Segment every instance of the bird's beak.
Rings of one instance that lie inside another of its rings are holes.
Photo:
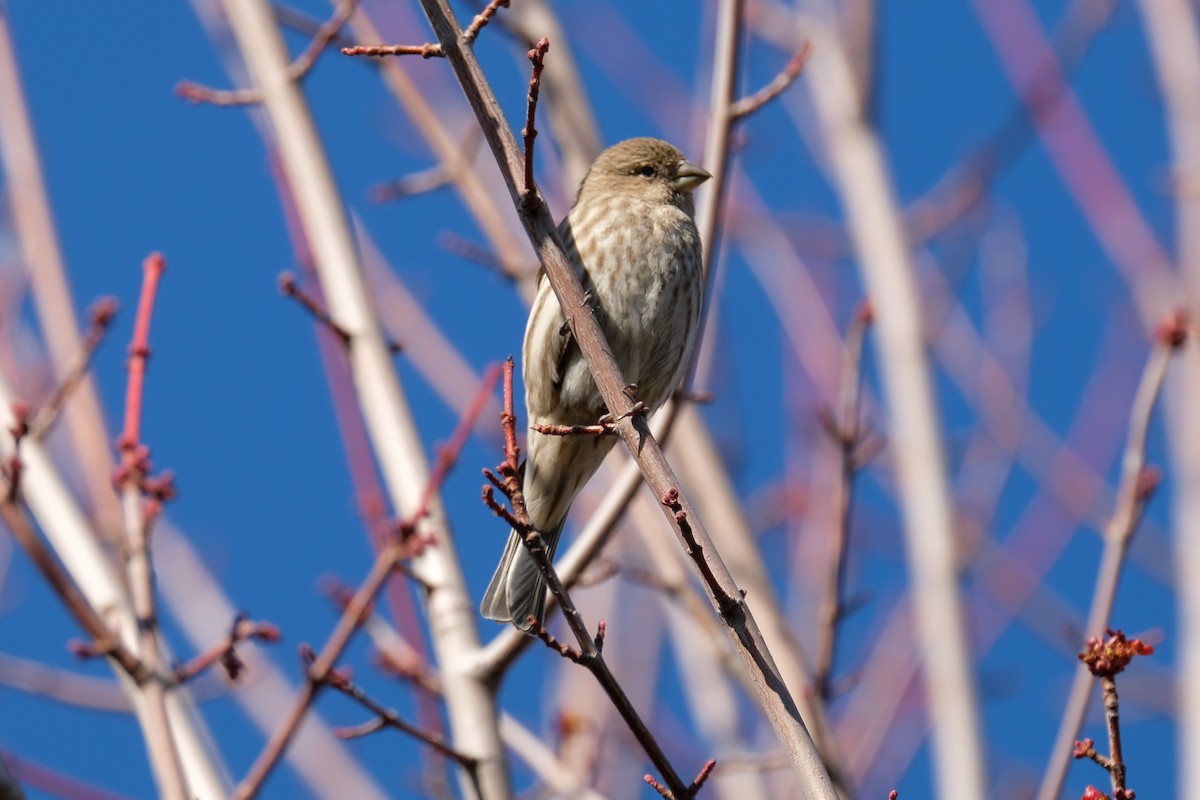
[[[677,174],[673,183],[676,189],[682,192],[692,192],[705,181],[712,177],[710,173],[701,167],[689,161],[684,161],[677,169]]]

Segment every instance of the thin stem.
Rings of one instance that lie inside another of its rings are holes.
[[[860,418],[860,403],[863,347],[866,331],[872,321],[869,305],[864,304],[855,315],[847,334],[841,386],[841,407],[838,420],[831,420],[830,431],[839,447],[840,459],[839,483],[834,503],[835,523],[832,547],[833,559],[832,579],[826,584],[826,592],[817,614],[821,625],[813,682],[823,699],[829,699],[840,624],[844,611],[843,597],[849,549],[850,521],[853,498],[854,478],[861,467],[860,452],[863,441]]]
[[[287,73],[289,79],[299,83],[311,72],[320,56],[339,36],[342,29],[357,7],[359,0],[340,0],[330,18],[318,28],[304,51],[289,65]],[[188,81],[181,81],[176,88],[177,94],[193,102],[203,102],[220,106],[235,106],[256,104],[262,102],[263,96],[261,90],[254,88],[235,90],[217,90]]]
[[[118,441],[123,458],[118,480],[125,521],[125,544],[131,596],[138,626],[137,643],[140,658],[151,674],[142,687],[150,718],[157,730],[147,731],[147,742],[160,793],[167,798],[182,800],[189,796],[176,742],[169,723],[166,705],[166,683],[157,615],[153,568],[149,545],[149,533],[154,514],[143,506],[143,484],[148,468],[145,449],[141,444],[141,422],[147,361],[150,355],[149,334],[159,281],[165,269],[165,260],[161,254],[153,253],[143,263],[143,281],[130,350],[123,431]]]
[[[1149,495],[1146,471],[1146,444],[1150,422],[1173,354],[1182,344],[1187,321],[1177,313],[1168,317],[1160,327],[1155,344],[1148,358],[1131,408],[1127,443],[1122,458],[1122,470],[1117,492],[1116,507],[1105,532],[1104,547],[1086,625],[1088,635],[1099,635],[1108,627],[1129,544],[1145,509]],[[1053,800],[1060,795],[1069,763],[1072,744],[1078,736],[1091,696],[1094,679],[1086,667],[1081,665],[1077,668],[1046,771],[1038,793],[1039,800]]]
[[[306,681],[288,714],[272,735],[245,777],[232,793],[235,800],[248,800],[256,795],[282,757],[299,728],[318,693],[328,682],[330,673],[362,622],[377,594],[381,591],[400,559],[406,555],[406,548],[398,541],[380,551],[369,573],[345,610],[323,648],[307,672]]]
[[[235,790],[234,797],[246,800],[256,794],[280,760],[297,732],[319,691],[329,682],[333,669],[353,636],[366,622],[372,604],[394,570],[402,561],[411,557],[425,543],[418,531],[452,466],[456,463],[458,456],[495,386],[500,371],[494,366],[486,375],[472,404],[460,420],[448,445],[444,448],[422,491],[421,498],[411,516],[397,527],[398,535],[393,537],[380,550],[370,572],[348,603],[328,640],[307,671],[307,681],[284,721],[274,732],[247,775]]]
[[[1105,676],[1100,678],[1105,716],[1109,742],[1109,761],[1108,768],[1112,788],[1115,796],[1119,797],[1126,788],[1126,766],[1124,761],[1121,741],[1119,717],[1119,701],[1114,677]]]
[[[57,420],[70,397],[86,378],[96,351],[102,342],[116,312],[116,301],[111,298],[103,298],[95,303],[90,312],[90,325],[77,352],[66,368],[66,373],[55,390],[40,408],[31,423],[29,435],[35,439],[43,439]]]
[[[457,762],[469,770],[474,768],[476,760],[450,747],[441,736],[426,731],[405,721],[393,710],[385,707],[375,701],[360,687],[334,673],[330,681],[331,686],[356,701],[376,715],[375,719],[354,728],[342,728],[335,731],[336,736],[343,739],[356,738],[373,733],[385,727],[393,728],[421,741],[443,755]]]
[[[526,122],[522,134],[524,142],[524,188],[526,201],[532,201],[536,191],[534,176],[534,145],[537,132],[535,125],[536,110],[539,97],[541,77],[544,66],[544,60],[549,48],[549,42],[544,36],[536,43],[535,47],[529,50],[527,55],[532,64],[531,76],[528,89]]]
[[[80,626],[90,638],[95,652],[111,659],[137,684],[149,679],[150,671],[137,655],[123,645],[114,631],[110,630],[59,563],[41,541],[28,517],[15,502],[4,500],[0,505],[0,515],[21,548],[31,560]]]
[[[812,51],[811,42],[806,42],[795,54],[782,71],[775,76],[770,82],[758,91],[733,103],[729,110],[733,120],[739,120],[755,113],[787,89],[799,76]]]

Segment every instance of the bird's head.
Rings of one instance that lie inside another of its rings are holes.
[[[591,196],[610,196],[614,194],[656,202],[669,203],[691,211],[691,192],[711,176],[706,170],[687,160],[679,150],[665,141],[648,137],[625,140],[605,150],[598,156],[581,185],[577,203],[586,200]]]

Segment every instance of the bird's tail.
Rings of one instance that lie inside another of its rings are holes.
[[[510,534],[505,551],[482,601],[481,612],[484,617],[500,622],[510,622],[523,631],[529,631],[532,626],[529,619],[531,615],[540,625],[544,618],[546,582],[535,561],[522,541],[521,534],[514,530]],[[553,530],[543,533],[549,558],[553,559],[565,522],[565,516]]]
[[[521,467],[521,479],[528,518],[545,539],[549,558],[553,559],[572,501],[595,472],[615,442],[615,437],[551,436],[531,430],[528,439],[528,458]],[[517,532],[512,531],[505,552],[486,592],[480,612],[489,619],[512,623],[525,632],[531,629],[528,618],[531,614],[541,624],[545,605],[545,580]]]

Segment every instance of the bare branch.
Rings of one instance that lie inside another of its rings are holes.
[[[732,104],[730,112],[733,119],[740,120],[758,111],[786,90],[800,75],[813,49],[811,42],[806,42],[796,53],[781,72],[766,85],[754,94],[741,99]]]
[[[1115,510],[1105,532],[1104,545],[1085,631],[1094,634],[1108,627],[1129,545],[1140,521],[1154,484],[1149,482],[1146,464],[1146,447],[1149,427],[1172,355],[1185,344],[1190,322],[1180,310],[1166,316],[1160,325],[1131,408],[1127,443],[1122,458],[1122,469]],[[1038,793],[1039,800],[1051,800],[1060,794],[1069,761],[1070,746],[1079,733],[1091,694],[1093,682],[1088,670],[1080,667],[1075,674],[1048,765]]]
[[[411,557],[427,543],[422,538],[414,535],[419,521],[427,515],[429,506],[465,443],[495,385],[499,370],[493,369],[483,382],[472,405],[460,421],[448,445],[443,451],[423,491],[423,499],[412,515],[397,527],[399,535],[392,538],[379,552],[370,572],[354,594],[321,651],[312,661],[307,671],[307,680],[288,715],[271,737],[246,776],[235,790],[234,798],[245,800],[255,796],[279,762],[321,689],[330,683],[337,662],[355,634],[368,618],[370,606],[400,563]]]
[[[43,439],[57,420],[63,408],[73,392],[81,383],[89,370],[94,354],[103,340],[116,313],[117,305],[113,298],[102,298],[95,302],[89,313],[90,324],[79,349],[66,370],[66,375],[48,399],[39,409],[31,422],[29,435],[35,439]]]
[[[528,90],[526,122],[522,134],[525,148],[524,153],[524,202],[532,202],[535,196],[534,167],[534,142],[537,135],[535,119],[540,87],[541,74],[543,70],[545,56],[549,49],[549,41],[544,37],[536,43],[534,48],[529,50],[527,55],[532,64],[531,76]]]
[[[341,0],[328,21],[319,28],[306,48],[288,67],[288,76],[291,81],[300,82],[311,72],[320,56],[337,38],[358,4],[358,0]],[[176,87],[176,94],[192,102],[224,106],[235,106],[256,104],[262,102],[262,93],[259,89],[219,90],[188,81],[181,81]]]

